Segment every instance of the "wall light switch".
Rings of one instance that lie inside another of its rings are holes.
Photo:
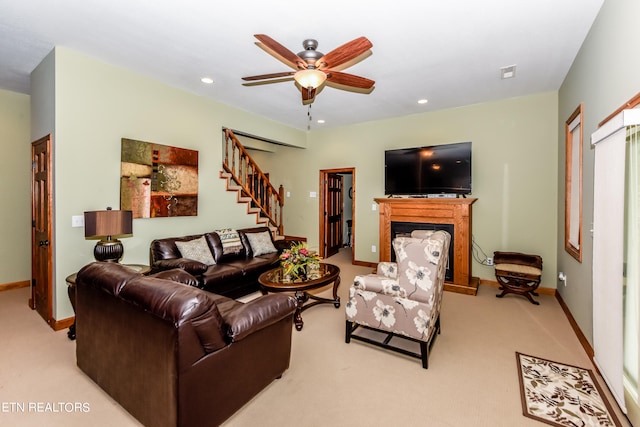
[[[310,191],[309,197],[311,198],[315,198],[317,197],[317,193],[313,191],[311,193]]]
[[[377,205],[378,204],[374,203],[372,205],[372,211],[376,211],[377,209]]]
[[[84,227],[84,216],[82,215],[75,215],[73,216],[72,217],[71,226],[74,227]]]
[[[290,193],[288,190],[286,193],[286,197],[289,198],[290,198]]]

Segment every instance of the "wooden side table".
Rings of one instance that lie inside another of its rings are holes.
[[[67,282],[68,288],[68,294],[75,316],[76,308],[76,286],[77,272],[66,277],[65,281]],[[148,274],[151,270],[150,266],[142,264],[121,264],[124,266],[144,275]],[[67,334],[70,340],[75,340],[76,336],[76,324],[74,319],[74,323],[70,327]]]

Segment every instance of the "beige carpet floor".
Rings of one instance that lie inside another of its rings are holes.
[[[418,360],[356,342],[344,344],[344,305],[353,276],[368,273],[371,269],[351,265],[349,248],[326,261],[340,266],[342,282],[339,293],[344,304],[339,310],[328,304],[311,308],[303,313],[304,327],[300,332],[293,330],[293,344],[290,369],[280,379],[275,381],[225,423],[225,427],[246,426],[489,426],[494,427],[533,426],[541,424],[522,415],[515,351],[596,370],[581,346],[555,297],[539,296],[540,306],[534,306],[523,298],[511,295],[501,299],[494,298],[498,288],[481,286],[477,297],[445,292],[441,317],[442,333],[435,342],[427,370],[422,369]],[[38,315],[27,307],[29,291],[23,288],[0,293],[0,426],[135,426],[140,424],[82,373],[75,365],[75,343],[67,339],[66,331],[53,332]],[[616,407],[616,412],[625,424],[625,419]],[[607,398],[616,406],[607,390]],[[329,295],[330,289],[320,292]]]

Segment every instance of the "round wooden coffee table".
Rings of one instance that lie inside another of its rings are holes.
[[[340,308],[340,299],[337,294],[339,283],[340,285],[340,268],[331,264],[320,263],[318,271],[313,273],[306,280],[298,279],[292,280],[284,275],[282,267],[278,267],[261,274],[258,280],[261,286],[261,290],[263,294],[281,292],[293,292],[298,303],[294,316],[295,327],[299,332],[302,328],[304,323],[301,316],[302,311],[319,304],[329,303],[334,304],[335,308]],[[308,293],[307,291],[320,288],[329,284],[333,282],[333,299],[323,298]],[[314,301],[310,303],[304,304],[310,299]]]

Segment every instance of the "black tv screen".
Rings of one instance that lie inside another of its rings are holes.
[[[432,194],[470,194],[472,189],[471,182],[471,142],[456,143],[421,147],[385,150],[385,195],[411,195],[422,196]]]

